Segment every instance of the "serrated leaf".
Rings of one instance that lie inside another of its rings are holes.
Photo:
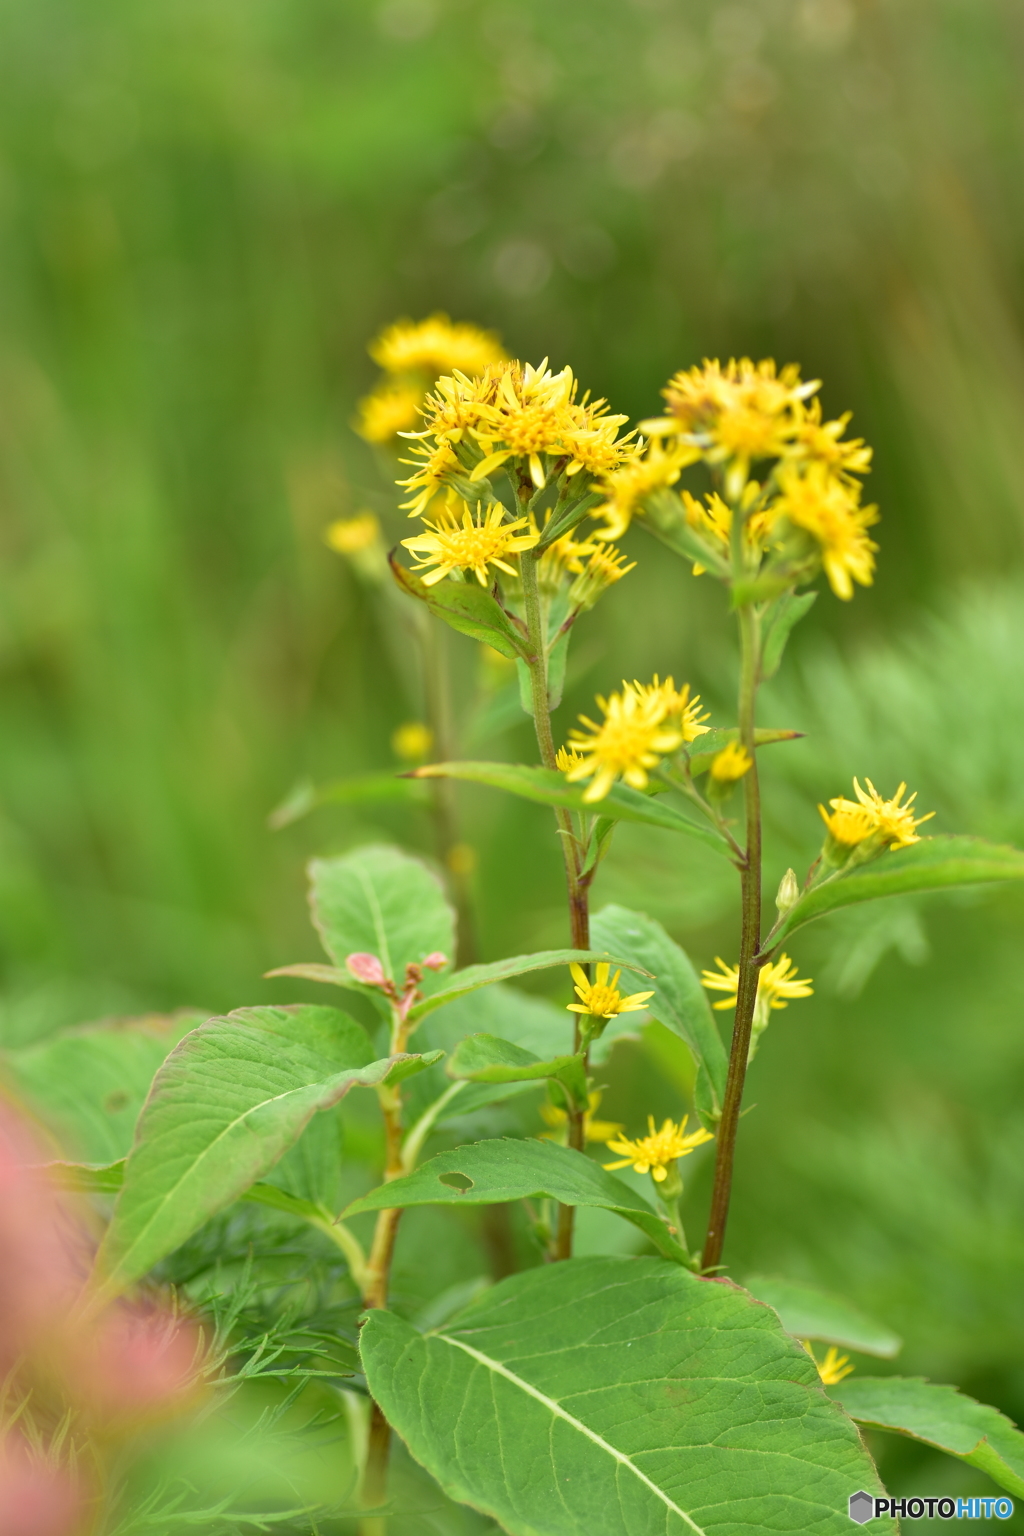
[[[801,896],[770,937],[773,951],[805,923],[847,906],[892,895],[938,890],[979,883],[1024,879],[1024,851],[967,836],[938,836],[925,838],[910,847],[882,853],[870,863],[811,888]]]
[[[506,614],[490,591],[473,579],[460,582],[445,579],[429,587],[414,573],[399,564],[393,551],[389,558],[393,576],[401,589],[425,603],[432,612],[454,629],[492,647],[508,658],[529,657],[530,651],[527,639]]]
[[[418,962],[436,950],[450,957],[455,953],[455,917],[438,879],[424,863],[391,846],[368,845],[343,856],[311,860],[309,869],[312,917],[325,949],[338,970],[329,980],[369,996],[377,1006],[384,1006],[379,990],[359,984],[345,967],[346,956],[358,952],[375,954],[381,961],[385,975],[401,988],[407,964]],[[429,971],[423,982],[429,988],[440,983]],[[288,974],[300,974],[296,968],[289,968]],[[301,973],[310,976],[309,967]]]
[[[392,1313],[372,1312],[363,1326],[359,1347],[370,1390],[409,1449],[450,1495],[494,1517],[511,1536],[755,1536],[847,1536],[849,1497],[858,1488],[882,1496],[878,1475],[854,1425],[820,1389],[811,1360],[781,1328],[774,1314],[730,1284],[699,1278],[658,1259],[587,1258],[537,1268],[502,1281],[441,1327],[424,1336]],[[895,1522],[879,1517],[862,1528],[870,1533],[895,1533]]]
[[[262,1179],[296,1140],[316,1112],[330,1108],[355,1086],[377,1086],[428,1060],[403,1056],[373,1062],[368,1038],[361,1026],[338,1010],[303,1005],[289,1008],[257,1007],[209,1020],[182,1040],[160,1068],[137,1127],[135,1142],[125,1168],[124,1183],[97,1258],[97,1271],[106,1288],[115,1291],[130,1285],[181,1244],[209,1218]]]
[[[655,993],[647,1005],[649,1013],[687,1042],[708,1087],[708,1105],[697,1102],[703,1118],[712,1124],[720,1115],[729,1061],[705,992],[690,959],[655,919],[617,905],[609,905],[591,920],[592,942],[615,950],[652,973]]]
[[[364,1211],[435,1204],[466,1205],[501,1203],[528,1198],[553,1198],[561,1204],[591,1206],[615,1211],[640,1229],[665,1256],[683,1263],[685,1255],[649,1204],[625,1184],[580,1152],[547,1141],[500,1138],[466,1145],[437,1155],[411,1174],[388,1183],[355,1201],[343,1214],[346,1218]]]
[[[494,1084],[555,1079],[564,1085],[577,1105],[585,1109],[587,1102],[587,1079],[581,1058],[575,1055],[565,1055],[543,1061],[533,1053],[509,1041],[487,1034],[473,1034],[464,1039],[453,1052],[446,1066],[447,1075],[456,1080]]]
[[[799,1338],[825,1342],[883,1358],[893,1358],[903,1346],[900,1337],[884,1325],[869,1317],[848,1301],[804,1284],[775,1277],[754,1275],[743,1282],[746,1289],[759,1300],[774,1308],[787,1332]]]
[[[692,837],[729,858],[728,844],[710,827],[691,820],[671,804],[621,784],[614,785],[607,796],[597,804],[587,804],[583,797],[585,787],[569,784],[559,771],[540,767],[492,762],[453,762],[428,765],[415,770],[411,776],[418,778],[447,777],[488,785],[538,803],[596,814],[605,819],[634,821],[656,826]]]
[[[421,802],[425,799],[422,788],[405,776],[394,771],[383,771],[337,779],[318,786],[310,779],[302,779],[291,789],[286,797],[268,816],[268,824],[272,830],[280,830],[295,823],[316,809],[326,805],[388,801]]]
[[[562,949],[510,957],[500,961],[468,967],[443,980],[439,988],[410,1009],[408,1017],[414,1023],[442,1006],[481,988],[535,971],[576,963],[585,964],[607,962],[645,976],[651,974],[629,960],[614,959],[610,953],[601,949],[580,950]]]
[[[730,743],[738,742],[740,734],[738,728],[716,728],[697,738],[689,755],[690,772],[696,776],[708,771],[714,756]],[[784,728],[758,728],[755,733],[755,747],[761,747],[802,738],[803,733]]]
[[[935,1447],[979,1469],[1012,1494],[1024,1497],[1024,1437],[1011,1421],[994,1408],[977,1402],[950,1385],[934,1384],[922,1378],[871,1378],[859,1376],[845,1380],[829,1392],[857,1422],[872,1428],[893,1430]]]

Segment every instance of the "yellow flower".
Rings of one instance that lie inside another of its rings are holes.
[[[790,364],[779,371],[772,359],[758,362],[731,359],[724,369],[717,360],[705,360],[702,366],[675,374],[663,392],[669,406],[669,417],[640,425],[642,431],[699,435],[709,440],[708,461],[715,462],[731,457],[743,462],[781,455],[792,438],[799,419],[800,403],[819,389],[820,381],[801,382],[798,366]]]
[[[441,374],[457,370],[470,376],[482,373],[490,364],[502,361],[505,356],[497,335],[467,323],[454,323],[444,313],[437,313],[418,323],[404,318],[386,328],[368,347],[370,355],[387,373],[428,375],[431,381]]]
[[[537,541],[536,533],[517,534],[517,530],[526,527],[525,517],[505,522],[505,509],[495,502],[483,515],[478,503],[476,517],[466,506],[461,524],[455,519],[426,524],[428,532],[402,541],[402,545],[421,558],[412,569],[421,570],[436,566],[423,580],[426,586],[434,585],[455,570],[473,570],[480,584],[487,586],[489,564],[515,577],[519,573],[508,561],[509,556],[532,547]]]
[[[795,964],[783,953],[776,962],[766,964],[759,970],[758,987],[755,1008],[755,1024],[766,1025],[771,1010],[786,1008],[791,999],[811,996],[813,992],[812,980],[797,978]],[[705,970],[702,974],[702,983],[707,989],[727,993],[726,997],[712,1005],[717,1010],[736,1008],[740,967],[726,965],[722,958],[716,957],[720,972]]]
[[[833,812],[831,818],[821,805],[819,810],[832,837],[843,845],[855,845],[877,835],[880,841],[895,851],[920,841],[915,828],[934,816],[934,812],[915,818],[913,803],[916,798],[916,791],[901,804],[907,785],[901,782],[892,798],[884,800],[870,780],[866,780],[866,791],[855,777],[853,781],[857,803],[839,797],[830,801]]]
[[[391,739],[392,750],[400,759],[410,762],[423,762],[432,751],[434,738],[432,729],[424,723],[416,721],[402,723],[393,733]]]
[[[581,964],[574,962],[569,967],[576,984],[574,989],[581,1002],[567,1004],[567,1010],[608,1020],[625,1012],[642,1011],[646,1003],[654,994],[653,989],[623,997],[617,987],[620,970],[610,977],[610,963],[600,962],[595,966],[595,981],[590,983]]]
[[[819,544],[822,563],[832,589],[840,599],[849,600],[853,595],[853,580],[866,587],[872,584],[877,545],[868,537],[867,529],[879,520],[875,506],[861,507],[858,502],[859,487],[854,488],[833,474],[824,462],[812,461],[804,466],[787,462],[776,472],[781,495],[775,505],[776,514],[785,516],[790,523],[807,531]]]
[[[634,1140],[624,1136],[608,1141],[609,1150],[619,1155],[622,1160],[603,1165],[607,1171],[615,1170],[631,1165],[636,1173],[643,1174],[650,1172],[656,1184],[664,1182],[668,1175],[668,1165],[689,1154],[697,1147],[713,1139],[712,1134],[702,1128],[692,1133],[684,1134],[688,1116],[684,1116],[678,1126],[670,1119],[665,1120],[660,1130],[656,1130],[653,1116],[648,1116],[649,1135]]]
[[[628,528],[633,516],[642,513],[644,498],[656,491],[675,485],[683,468],[700,459],[700,450],[692,445],[673,443],[667,446],[655,437],[643,448],[638,444],[632,453],[625,456],[619,466],[601,477],[599,487],[605,499],[590,515],[605,520],[605,526],[597,531],[596,537],[609,540],[621,538]]]
[[[670,723],[666,718],[668,712],[662,691],[642,693],[624,682],[622,693],[614,693],[606,700],[598,696],[597,701],[606,718],[598,725],[584,716],[579,717],[591,734],[574,731],[570,733],[571,747],[578,757],[565,774],[570,783],[592,779],[583,797],[588,804],[604,799],[618,777],[636,789],[644,789],[648,782],[647,770],[658,765],[661,755],[673,751],[684,743],[684,733],[678,722]]]
[[[575,746],[571,744],[559,748],[556,754],[556,766],[560,771],[568,773],[570,769],[583,762],[583,756]]]
[[[681,496],[688,523],[724,553],[729,549],[732,524],[732,510],[716,492],[707,494],[704,505],[684,489]],[[764,543],[770,534],[775,518],[774,506],[769,506],[759,510],[746,518],[744,531],[748,545],[756,548]],[[762,488],[756,481],[749,481],[744,488],[741,499],[741,510],[753,504]],[[692,570],[694,575],[702,575],[707,568],[696,562]]]
[[[441,442],[436,447],[418,446],[412,450],[418,457],[401,461],[413,467],[414,473],[405,480],[398,480],[397,484],[413,492],[411,499],[400,504],[401,509],[409,511],[410,517],[423,516],[434,498],[447,491],[450,477],[460,471],[459,461],[448,442]]]
[[[621,1124],[596,1119],[595,1114],[600,1105],[602,1097],[600,1090],[595,1090],[588,1095],[588,1108],[584,1115],[584,1136],[586,1141],[604,1143],[624,1129]],[[550,1129],[540,1135],[540,1139],[565,1142],[568,1117],[566,1110],[548,1102],[539,1106],[539,1113]]]
[[[357,418],[354,424],[355,429],[367,442],[384,443],[392,441],[401,433],[412,430],[419,424],[419,407],[423,398],[423,390],[415,386],[392,382],[388,380],[359,401]]]
[[[662,684],[656,674],[650,685],[644,685],[635,680],[629,687],[654,711],[661,709],[664,718],[679,717],[680,730],[685,744],[689,744],[702,735],[707,734],[708,728],[703,722],[710,718],[709,713],[700,710],[700,695],[690,696],[690,685],[685,683],[681,690],[676,690],[673,678],[669,677]]]
[[[710,768],[711,778],[721,785],[733,784],[745,775],[753,765],[753,758],[746,748],[737,742],[729,742],[712,760]]]
[[[380,525],[375,515],[370,512],[365,512],[349,519],[341,519],[331,523],[325,531],[324,538],[329,547],[339,553],[347,555],[357,554],[373,546],[380,538]]]
[[[593,546],[577,546],[578,551],[586,550],[587,564],[580,571],[569,590],[568,599],[572,608],[578,610],[592,607],[604,591],[617,582],[635,567],[635,562],[625,564],[625,556],[612,544],[600,544]]]
[[[835,1346],[829,1346],[823,1361],[819,1362],[816,1358],[810,1341],[802,1340],[803,1346],[814,1361],[821,1381],[826,1386],[836,1385],[856,1369],[849,1361],[849,1356],[840,1354]]]
[[[871,470],[872,450],[862,439],[844,440],[843,435],[853,413],[848,412],[838,419],[822,423],[820,400],[815,399],[799,410],[797,427],[791,449],[793,454],[820,461],[841,478],[867,474]]]

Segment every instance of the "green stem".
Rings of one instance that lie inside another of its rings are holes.
[[[455,781],[439,777],[431,782],[431,805],[437,855],[446,870],[457,914],[457,965],[461,968],[477,962],[474,918],[468,872],[460,834]],[[446,628],[433,614],[423,613],[421,629],[427,719],[434,736],[437,761],[453,761],[459,755],[453,724]]]
[[[742,919],[737,1000],[722,1115],[717,1137],[715,1172],[707,1234],[703,1252],[703,1270],[715,1269],[720,1265],[731,1195],[735,1148],[758,984],[761,917],[761,817],[759,784],[754,735],[756,698],[760,666],[760,620],[749,604],[739,609],[741,645],[741,668],[739,706],[739,739],[750,755],[753,764],[744,778],[746,810],[746,844],[741,871]]]

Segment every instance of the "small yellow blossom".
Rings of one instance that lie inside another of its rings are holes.
[[[724,554],[729,550],[732,525],[732,510],[716,492],[707,493],[704,504],[685,490],[680,494],[688,523]],[[774,505],[768,505],[745,517],[744,532],[748,546],[757,549],[765,543],[771,533],[775,519]],[[755,481],[747,481],[741,497],[741,511],[750,507],[760,494],[761,486]],[[693,569],[693,575],[703,574],[707,567],[695,562]]]
[[[583,1116],[584,1136],[587,1142],[607,1143],[609,1139],[625,1129],[621,1124],[595,1119],[602,1097],[600,1090],[593,1090],[588,1097],[588,1107]],[[550,1129],[540,1134],[540,1139],[558,1141],[564,1144],[567,1140],[568,1115],[566,1110],[547,1101],[539,1106],[539,1113]]]
[[[419,421],[419,407],[423,398],[423,390],[417,387],[388,380],[359,401],[357,418],[353,424],[357,432],[367,441],[373,443],[387,443],[417,426]]]
[[[368,346],[369,353],[382,369],[392,374],[422,374],[432,381],[441,374],[457,370],[470,376],[482,373],[490,364],[501,362],[505,356],[497,335],[468,323],[454,323],[444,313],[436,313],[421,321],[399,320],[388,327]]]
[[[425,585],[432,586],[455,570],[473,571],[481,585],[488,585],[488,567],[492,565],[512,576],[519,574],[507,558],[537,543],[537,533],[516,533],[528,525],[525,518],[504,521],[506,515],[503,507],[495,502],[484,514],[478,504],[476,516],[466,506],[461,524],[455,519],[426,524],[428,531],[401,543],[414,554],[421,557],[413,569],[422,570],[436,566],[423,580]]]
[[[654,713],[661,709],[663,718],[668,719],[678,716],[680,729],[685,744],[689,744],[702,735],[707,734],[709,728],[703,722],[710,718],[709,713],[700,709],[700,695],[690,696],[690,685],[685,683],[681,690],[676,690],[674,680],[670,675],[663,684],[655,674],[651,684],[645,685],[635,680],[629,687]]]
[[[576,745],[561,746],[556,753],[556,767],[561,771],[567,773],[571,769],[584,761],[583,756],[575,746]]]
[[[809,533],[819,545],[823,567],[835,595],[844,600],[852,599],[854,581],[863,586],[872,585],[877,544],[868,537],[867,529],[879,520],[874,506],[862,507],[858,503],[859,486],[852,487],[831,472],[828,465],[817,460],[802,466],[792,462],[781,465],[777,474],[780,495],[775,507],[777,514]]]
[[[599,725],[584,716],[578,717],[591,734],[575,731],[570,733],[571,747],[578,757],[565,774],[570,783],[591,779],[583,798],[588,804],[604,799],[619,777],[635,789],[644,789],[648,782],[648,770],[658,765],[661,755],[674,751],[685,742],[684,732],[678,722],[667,719],[668,711],[662,695],[642,694],[634,687],[624,683],[622,693],[614,693],[606,700],[598,695],[597,702],[605,717]]]
[[[746,748],[737,742],[729,742],[712,760],[709,771],[712,779],[723,785],[733,784],[745,775],[753,765],[753,758]]]
[[[850,412],[835,420],[822,423],[820,400],[814,399],[800,409],[797,426],[790,453],[821,461],[835,474],[842,478],[869,474],[873,453],[862,439],[844,439],[843,435],[851,418]]]
[[[370,512],[363,512],[352,518],[336,520],[327,527],[324,534],[325,541],[334,551],[346,555],[354,555],[371,548],[380,541],[380,525],[376,516]]]
[[[771,1010],[786,1008],[791,999],[808,997],[813,994],[812,980],[797,978],[795,964],[783,953],[776,962],[765,964],[759,971],[754,1023],[766,1024]],[[736,1008],[740,967],[727,965],[721,958],[715,957],[720,972],[705,970],[702,974],[702,983],[707,989],[727,993],[726,997],[712,1005],[717,1010]]]
[[[680,443],[665,444],[655,437],[641,449],[641,444],[615,468],[601,478],[599,488],[605,499],[589,515],[605,520],[605,526],[597,531],[596,537],[608,540],[620,539],[628,528],[633,516],[642,513],[644,498],[676,483],[683,469],[700,458],[700,448]]]
[[[414,473],[406,479],[397,481],[398,485],[413,492],[411,499],[400,504],[401,510],[408,510],[410,517],[423,516],[436,497],[445,494],[449,502],[452,494],[448,488],[451,476],[459,473],[460,465],[455,453],[446,441],[435,447],[419,446],[413,449],[416,458],[401,461],[413,467]]]
[[[433,731],[425,723],[417,721],[408,721],[399,726],[393,733],[391,739],[391,747],[396,756],[407,762],[424,762],[432,751],[434,739]]]
[[[619,1155],[622,1160],[603,1165],[606,1170],[615,1170],[631,1165],[638,1174],[650,1173],[656,1183],[663,1183],[668,1176],[668,1167],[678,1159],[690,1154],[699,1146],[713,1139],[712,1134],[702,1128],[685,1135],[685,1128],[689,1117],[685,1115],[678,1126],[670,1119],[665,1120],[660,1130],[656,1130],[653,1116],[648,1116],[649,1135],[634,1140],[623,1136],[607,1142],[610,1151]]]
[[[835,1346],[829,1346],[823,1361],[819,1362],[816,1357],[810,1341],[802,1340],[803,1346],[815,1363],[821,1382],[827,1386],[835,1386],[856,1369],[850,1362],[848,1355],[840,1354]]]
[[[855,777],[853,781],[857,802],[840,797],[830,800],[831,815],[820,805],[819,810],[832,837],[843,846],[855,846],[871,837],[878,836],[880,842],[896,851],[920,841],[915,829],[935,815],[934,811],[915,819],[913,803],[916,798],[916,791],[903,802],[907,784],[901,782],[891,800],[884,800],[870,780],[866,780],[867,790],[863,789]]]
[[[613,544],[599,544],[587,548],[586,561],[569,590],[568,599],[571,607],[576,610],[591,608],[606,590],[635,568],[635,561],[627,564],[625,557]],[[581,550],[585,546],[576,546]]]
[[[819,389],[820,381],[801,382],[798,366],[790,364],[779,370],[771,359],[758,362],[731,359],[724,369],[716,359],[675,375],[663,392],[668,404],[669,416],[641,424],[641,431],[667,435],[674,432],[705,439],[707,446],[705,455],[709,463],[732,459],[746,470],[752,460],[781,456],[791,442],[799,422],[801,403]]]
[[[581,964],[573,962],[570,966],[579,1002],[567,1005],[568,1011],[600,1018],[609,1019],[626,1012],[642,1011],[646,1003],[654,994],[653,989],[623,997],[617,986],[621,971],[616,969],[614,976],[610,976],[610,963],[600,962],[595,966],[595,981],[591,984]]]

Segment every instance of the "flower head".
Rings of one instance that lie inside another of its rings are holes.
[[[844,601],[852,598],[854,581],[865,587],[872,584],[877,546],[868,536],[867,529],[877,522],[877,508],[859,506],[859,484],[853,486],[833,473],[826,463],[814,459],[806,464],[784,463],[777,472],[780,495],[775,507],[777,514],[809,533],[819,546],[822,564],[834,593]]]
[[[568,601],[574,610],[590,609],[606,590],[635,568],[635,561],[627,564],[625,557],[614,545],[604,543],[590,546],[576,546],[581,551],[586,550],[586,564],[582,566],[569,590]]]
[[[856,1368],[849,1362],[849,1355],[840,1354],[835,1346],[829,1346],[823,1361],[819,1362],[815,1356],[810,1341],[804,1339],[803,1346],[814,1361],[821,1382],[827,1386],[835,1386]]]
[[[833,473],[844,479],[857,475],[865,475],[870,471],[872,451],[861,439],[846,440],[843,435],[851,418],[849,411],[834,421],[821,422],[821,400],[815,399],[800,407],[796,431],[789,451],[792,455],[822,462]]]
[[[398,320],[381,332],[367,348],[373,360],[388,373],[426,375],[431,381],[441,374],[457,370],[470,376],[482,373],[490,364],[502,361],[505,355],[497,335],[471,324],[453,322],[444,313],[436,313],[421,321]]]
[[[517,533],[527,526],[527,520],[522,518],[505,521],[505,509],[495,502],[484,514],[478,504],[475,516],[466,506],[461,523],[456,518],[427,524],[427,532],[401,542],[421,559],[412,569],[422,570],[434,567],[423,579],[426,586],[434,585],[455,570],[473,571],[482,586],[488,583],[488,567],[492,565],[513,576],[519,573],[508,563],[509,557],[537,543],[537,533]]]
[[[588,1107],[583,1116],[584,1138],[589,1142],[605,1143],[623,1129],[622,1124],[603,1121],[595,1118],[602,1099],[601,1090],[594,1090],[588,1096]],[[565,1109],[549,1102],[541,1104],[538,1111],[550,1130],[540,1134],[540,1139],[567,1142],[568,1113]]]
[[[669,1165],[689,1154],[697,1147],[713,1139],[712,1134],[702,1128],[686,1135],[685,1129],[689,1116],[684,1116],[678,1126],[670,1119],[665,1120],[660,1130],[656,1130],[653,1116],[648,1116],[649,1135],[634,1140],[623,1136],[608,1141],[608,1149],[622,1159],[603,1166],[608,1170],[615,1170],[631,1165],[638,1174],[650,1173],[656,1183],[663,1183],[668,1176]]]
[[[324,533],[325,542],[334,550],[345,555],[354,555],[371,548],[380,541],[380,525],[376,516],[369,511],[348,519],[340,519],[329,524]]]
[[[413,474],[406,479],[397,481],[398,485],[414,493],[409,500],[400,504],[401,509],[409,511],[410,517],[423,516],[436,497],[445,494],[450,503],[451,493],[449,489],[451,477],[460,473],[460,464],[451,446],[443,440],[435,448],[419,444],[412,450],[416,457],[401,461],[413,468]]]
[[[646,1002],[655,994],[651,990],[623,997],[617,986],[621,971],[616,969],[614,976],[610,976],[610,963],[600,961],[595,968],[595,980],[591,984],[581,964],[574,962],[569,967],[575,983],[575,991],[580,1001],[567,1005],[568,1010],[576,1013],[609,1019],[626,1012],[642,1011]]]
[[[812,979],[800,979],[796,973],[796,965],[783,953],[777,961],[765,964],[759,971],[754,1023],[767,1024],[770,1011],[785,1008],[792,999],[808,997],[813,994]],[[720,957],[715,958],[720,971],[705,970],[702,974],[702,983],[708,989],[729,994],[713,1006],[717,1011],[736,1007],[739,981],[739,966],[728,966]]]
[[[903,801],[907,785],[901,782],[892,798],[884,800],[870,780],[866,780],[867,789],[862,788],[855,777],[853,781],[857,802],[840,797],[830,800],[831,816],[822,805],[819,809],[831,837],[840,845],[852,847],[876,836],[881,844],[895,851],[920,841],[915,828],[934,816],[934,812],[915,818],[913,803],[916,798],[916,791]]]
[[[798,366],[791,364],[779,370],[770,358],[757,363],[747,358],[732,360],[723,368],[717,359],[675,375],[664,390],[669,416],[641,425],[641,430],[666,434],[679,433],[703,437],[708,445],[707,457],[711,463],[733,458],[747,465],[753,460],[781,456],[797,428],[801,402],[817,391],[821,381],[801,382]]]
[[[753,758],[746,748],[737,742],[728,743],[712,760],[709,771],[712,779],[717,783],[724,786],[733,784],[745,775],[753,765]]]
[[[675,750],[702,730],[695,713],[698,700],[689,701],[688,689],[677,695],[671,679],[661,685],[656,678],[650,686],[624,683],[622,693],[613,693],[607,700],[599,696],[597,702],[605,716],[600,725],[580,715],[590,735],[577,731],[570,732],[570,745],[577,757],[565,774],[570,783],[592,779],[583,797],[589,804],[603,799],[619,777],[636,789],[646,788],[649,769],[657,766],[661,756]]]
[[[661,439],[653,438],[644,446],[639,445],[614,468],[600,478],[599,488],[606,499],[589,514],[595,518],[604,518],[605,526],[597,531],[597,538],[611,540],[621,538],[628,528],[633,516],[643,512],[644,497],[676,484],[683,468],[699,459],[701,451],[694,446],[675,442],[666,445]]]
[[[423,390],[417,386],[387,380],[359,401],[355,429],[369,443],[387,443],[417,426],[419,419],[419,408],[423,398]]]

